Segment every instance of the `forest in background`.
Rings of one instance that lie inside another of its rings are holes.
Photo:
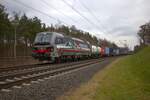
[[[102,47],[108,46],[109,47],[117,47],[117,45],[105,39],[98,38],[95,36],[90,34],[93,34],[79,29],[77,29],[75,25],[69,26],[68,26],[61,24],[54,24],[50,23],[50,26],[48,26],[44,23],[37,17],[36,16],[31,18],[30,18],[25,14],[19,14],[14,12],[13,15],[9,15],[7,12],[7,10],[4,6],[0,4],[0,48],[1,50],[0,57],[13,57],[14,55],[14,45],[16,41],[16,55],[19,56],[30,56],[31,54],[31,52],[32,44],[36,35],[36,33],[43,32],[43,31],[58,32],[62,33],[65,35],[82,39],[83,40],[89,41],[92,45],[96,45]],[[140,45],[150,45],[150,22],[149,22],[142,25],[139,28],[138,34],[140,38]],[[139,46],[135,46],[135,50],[137,48],[139,48]]]
[[[0,57],[13,57],[14,53],[14,43],[16,39],[16,48],[17,56],[29,56],[31,53],[32,44],[36,35],[36,33],[43,32],[43,31],[58,32],[62,33],[65,35],[82,39],[88,41],[93,45],[102,46],[117,47],[117,45],[105,39],[101,39],[96,37],[97,36],[93,36],[88,32],[86,32],[76,28],[77,27],[73,25],[71,26],[62,25],[55,24],[57,25],[52,24],[49,26],[48,26],[44,23],[42,23],[40,19],[37,17],[36,16],[32,18],[27,17],[27,15],[25,14],[21,15],[17,13],[14,12],[13,16],[11,18],[10,16],[7,12],[7,10],[4,6],[0,4],[0,48],[2,51],[0,55]]]

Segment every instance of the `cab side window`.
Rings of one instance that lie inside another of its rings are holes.
[[[78,45],[82,48],[88,48],[88,45],[84,43],[81,43]]]
[[[56,37],[55,42],[55,44],[63,44],[63,38],[61,37]]]

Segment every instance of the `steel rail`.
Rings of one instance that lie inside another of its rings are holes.
[[[4,83],[0,85],[0,89],[7,89],[17,85],[22,85],[24,83],[30,83],[32,81],[39,80],[37,79],[42,79],[46,77],[57,75],[61,73],[67,72],[72,70],[87,66],[98,63],[104,60],[98,60],[100,59],[96,60],[93,60],[88,62],[80,63],[82,64],[71,65],[66,67],[62,67],[55,69],[51,70],[36,74],[32,75],[28,75],[28,77],[26,77],[15,80],[7,82],[4,82]]]

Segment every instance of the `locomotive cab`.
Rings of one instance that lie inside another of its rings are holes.
[[[37,33],[33,46],[32,55],[35,59],[43,60],[47,59],[51,59],[49,57],[51,51],[52,53],[54,49],[52,43],[52,41],[53,33],[47,32],[40,32],[42,33]]]
[[[61,36],[60,35],[60,34],[53,32],[40,32],[42,33],[37,33],[37,35],[36,35],[34,43],[32,52],[32,56],[36,59],[41,60],[39,61],[46,60],[55,60],[53,59],[56,55],[57,56],[55,52],[56,51],[56,47],[55,43],[61,42],[60,41],[60,40],[56,38]]]

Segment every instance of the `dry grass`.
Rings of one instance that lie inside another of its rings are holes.
[[[118,59],[113,62],[104,69],[100,71],[87,83],[81,85],[80,87],[69,92],[57,99],[60,100],[150,100],[150,69],[150,47],[147,47],[140,51],[136,54],[121,58]]]
[[[95,94],[95,92],[101,82],[102,81],[103,81],[105,77],[104,76],[105,71],[107,71],[111,66],[112,65],[108,65],[108,66],[94,75],[92,79],[88,82],[84,84],[82,84],[79,88],[75,89],[71,89],[70,91],[66,93],[62,96],[56,99],[59,100],[92,100],[92,99]],[[118,62],[118,60],[116,60],[112,63],[114,64]]]

